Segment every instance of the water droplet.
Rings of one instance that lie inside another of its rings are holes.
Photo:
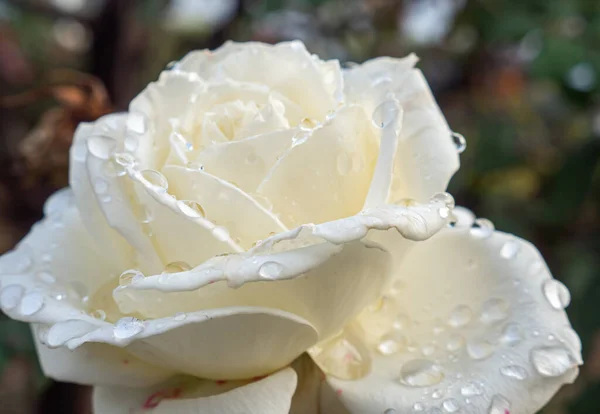
[[[504,320],[508,317],[509,303],[505,300],[498,298],[492,298],[485,301],[482,305],[481,315],[480,320],[485,323],[492,323]]]
[[[406,337],[398,332],[392,332],[383,336],[377,346],[377,350],[383,355],[392,355],[396,353],[402,349],[406,344]]]
[[[429,360],[425,359],[415,359],[403,364],[401,370],[399,380],[402,384],[413,387],[428,387],[439,383],[443,380],[444,376],[440,366]]]
[[[510,414],[511,405],[509,401],[503,396],[499,394],[497,394],[492,397],[491,403],[488,409],[488,414]]]
[[[479,384],[474,382],[470,382],[460,388],[461,395],[465,397],[470,397],[482,395],[484,391],[483,387]]]
[[[147,206],[140,205],[136,205],[133,209],[133,212],[135,216],[140,223],[146,224],[151,222],[153,218],[152,212],[150,210]]]
[[[147,169],[142,171],[141,173],[143,181],[146,185],[150,186],[154,191],[159,192],[166,192],[168,188],[168,182],[166,178],[159,171]]]
[[[424,411],[425,407],[423,403],[419,402],[417,402],[413,404],[413,408],[412,406],[414,412],[420,412]]]
[[[34,314],[38,312],[43,308],[44,304],[44,298],[41,292],[31,292],[22,297],[20,304],[20,312],[25,316],[29,316]]]
[[[439,201],[444,203],[447,208],[452,209],[455,207],[455,201],[452,195],[446,192],[441,192],[436,194],[430,198],[430,202],[434,202]]]
[[[387,409],[386,409],[383,414],[395,414],[397,413],[395,409],[391,408]]]
[[[511,259],[515,257],[519,251],[520,249],[520,244],[518,241],[514,240],[510,240],[506,242],[505,242],[502,247],[500,253],[501,257],[505,258],[506,259]]]
[[[527,378],[528,374],[526,369],[518,365],[508,365],[510,366],[505,366],[500,369],[500,373],[506,377],[521,381]]]
[[[459,154],[464,152],[466,150],[467,144],[465,137],[461,134],[456,132],[452,132],[451,136],[455,145],[456,149],[456,150]]]
[[[427,345],[426,345],[421,348],[421,353],[425,356],[429,356],[435,353],[436,348],[435,345],[431,344]]]
[[[127,173],[127,169],[135,166],[136,161],[134,157],[130,154],[126,153],[117,153],[113,155],[113,159],[116,166],[115,168],[115,172],[117,176],[123,176]]]
[[[443,390],[435,389],[431,394],[431,398],[435,399],[439,399],[443,397],[444,396],[444,392]]]
[[[464,346],[465,342],[465,339],[460,335],[451,335],[448,339],[446,343],[446,348],[447,350],[452,352],[456,351],[460,349]]]
[[[146,120],[144,115],[140,113],[129,113],[126,123],[127,129],[132,132],[139,135],[146,133]]]
[[[379,128],[385,128],[397,118],[399,114],[400,110],[399,106],[397,102],[393,100],[389,100],[382,103],[377,107],[375,109],[372,116],[372,120],[375,126]]]
[[[567,287],[561,282],[555,279],[551,279],[544,282],[543,287],[543,291],[544,295],[549,303],[554,309],[561,310],[567,307],[571,300],[571,296],[569,291]]]
[[[101,309],[97,309],[93,311],[90,314],[91,317],[102,320],[105,320],[107,316],[105,311]]]
[[[5,309],[12,309],[16,307],[19,303],[25,291],[24,287],[20,285],[13,284],[5,287],[0,291],[0,302],[1,306]]]
[[[513,346],[519,343],[523,340],[523,334],[520,325],[516,323],[510,323],[505,326],[502,332],[501,337],[501,342],[509,346]]]
[[[144,278],[144,277],[143,273],[136,269],[131,269],[124,271],[119,277],[119,285],[122,286],[127,286],[133,283],[136,283]]]
[[[460,409],[460,405],[457,400],[451,398],[446,400],[442,403],[442,406],[446,412],[452,413],[456,412]]]
[[[187,315],[186,314],[182,312],[179,312],[174,315],[173,319],[177,321],[182,321],[186,319],[187,317]]]
[[[261,265],[258,272],[261,277],[267,279],[274,279],[278,278],[281,274],[283,270],[283,266],[279,263],[271,261],[267,261]]]
[[[192,269],[192,267],[187,263],[183,261],[175,261],[167,264],[163,270],[163,273],[176,273],[188,271]]]
[[[56,282],[56,278],[49,272],[45,271],[41,271],[36,274],[36,275],[39,280],[49,285],[53,284]]]
[[[187,216],[191,218],[196,218],[205,217],[205,212],[201,205],[197,202],[192,200],[177,200],[177,206],[182,213]]]
[[[132,317],[125,317],[120,319],[116,322],[113,330],[113,334],[115,338],[120,339],[125,339],[130,338],[140,333],[144,328],[143,322],[136,318]]]
[[[108,190],[109,186],[108,182],[104,179],[100,177],[97,177],[94,181],[94,191],[98,194],[104,194]]]
[[[459,305],[451,311],[448,320],[448,324],[453,327],[457,328],[463,326],[467,324],[471,321],[473,313],[469,307],[465,305]]]
[[[345,153],[343,153],[337,156],[337,169],[339,174],[343,176],[348,174],[350,172],[351,168],[351,158]]]
[[[89,137],[87,141],[87,146],[88,150],[91,154],[97,158],[104,160],[109,160],[116,148],[116,143],[115,139],[105,136],[98,135]]]
[[[407,328],[410,324],[410,318],[406,315],[402,314],[398,314],[400,315],[397,315],[392,324],[393,329],[398,330],[403,330]]]
[[[227,228],[220,226],[216,226],[218,227],[213,228],[212,233],[214,237],[218,240],[222,242],[229,240],[230,236],[230,234]]]
[[[438,213],[441,218],[448,218],[450,213],[450,209],[447,207],[442,207],[438,209]]]
[[[493,233],[495,229],[493,224],[490,220],[483,218],[479,218],[474,221],[473,226],[470,230],[470,234],[474,237],[484,239],[490,237]]]
[[[479,360],[484,359],[488,357],[494,353],[495,347],[490,343],[486,341],[474,341],[467,343],[467,352],[470,357],[475,360]]]
[[[556,377],[564,374],[578,363],[577,362],[569,350],[562,346],[551,346],[549,347],[538,347],[531,350],[530,357],[532,363],[537,372],[541,375],[547,377]]]

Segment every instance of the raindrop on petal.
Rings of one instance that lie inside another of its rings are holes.
[[[444,374],[440,366],[429,360],[425,359],[417,359],[406,362],[402,365],[399,378],[398,379],[400,383],[412,387],[425,387],[432,386],[441,382],[444,378]]]
[[[140,333],[144,328],[143,322],[136,318],[130,317],[125,317],[118,320],[115,324],[113,331],[113,335],[118,339],[125,339],[130,338]]]
[[[451,311],[448,320],[448,324],[453,327],[457,328],[468,324],[471,320],[473,313],[469,307],[465,305],[460,305]]]
[[[283,270],[283,266],[279,263],[271,261],[267,261],[261,265],[258,272],[261,277],[267,279],[274,279],[278,278],[281,274]]]
[[[143,170],[141,173],[143,180],[145,184],[150,186],[154,191],[159,192],[166,192],[168,188],[168,182],[166,178],[159,172],[155,170]]]
[[[466,397],[470,397],[482,395],[484,391],[483,387],[479,384],[474,382],[470,382],[460,388],[461,395]]]
[[[518,365],[508,365],[510,366],[505,366],[500,369],[500,373],[506,377],[517,380],[521,381],[527,378],[528,374],[526,369]]]
[[[485,323],[492,323],[500,321],[506,319],[508,316],[509,303],[506,300],[498,298],[492,298],[485,301],[482,305],[481,315],[480,320]]]
[[[465,151],[467,146],[467,143],[465,137],[461,134],[453,131],[451,135],[456,148],[456,150],[459,154]]]
[[[544,295],[549,303],[554,309],[561,310],[567,307],[571,300],[571,296],[569,291],[567,287],[561,282],[555,279],[551,279],[546,281],[543,285],[543,291]]]
[[[500,253],[501,257],[505,258],[506,259],[511,259],[515,257],[519,251],[520,249],[520,244],[518,241],[514,240],[510,240],[506,242],[505,242],[501,249]]]
[[[488,357],[494,353],[495,349],[494,345],[486,341],[471,341],[467,343],[467,352],[470,357],[475,360],[479,360],[484,359]]]
[[[22,315],[28,316],[32,315],[40,311],[44,306],[44,298],[41,292],[31,292],[22,297],[20,304],[20,311]]]
[[[399,106],[397,102],[393,100],[389,100],[382,103],[375,109],[372,116],[372,120],[375,126],[379,128],[385,128],[397,118],[400,111]]]
[[[451,209],[455,207],[455,201],[452,195],[446,192],[441,192],[436,194],[430,198],[430,202],[434,202],[439,201],[444,202],[445,206]]]
[[[196,218],[205,217],[205,212],[201,205],[197,202],[192,200],[177,200],[177,206],[182,213],[188,217],[192,218]]]
[[[139,270],[135,269],[131,269],[124,271],[119,277],[119,285],[122,286],[127,286],[133,283],[135,283],[143,279],[144,275]]]
[[[13,284],[5,287],[0,291],[0,305],[5,309],[12,309],[16,307],[19,303],[25,291],[24,287],[20,285]]]
[[[87,141],[87,147],[90,153],[97,158],[104,160],[109,160],[116,148],[116,143],[115,139],[105,136],[99,136],[91,136]]]
[[[474,237],[484,239],[490,237],[493,233],[495,229],[493,224],[490,220],[483,218],[479,218],[474,221],[473,227],[470,230],[470,234]]]
[[[577,365],[577,362],[569,350],[562,346],[549,346],[547,347],[538,347],[531,350],[530,357],[531,362],[538,373],[543,376],[548,377],[557,377],[564,374],[573,367]]]
[[[460,410],[460,405],[456,399],[451,398],[446,400],[441,404],[443,408],[446,412],[450,413],[454,413]]]

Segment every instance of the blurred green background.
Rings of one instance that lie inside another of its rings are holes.
[[[129,100],[168,65],[192,49],[217,47],[226,39],[274,42],[301,38],[320,57],[359,62],[379,55],[402,56],[415,51],[421,58],[420,64],[453,130],[463,133],[469,145],[461,157],[462,167],[449,186],[458,203],[495,222],[497,228],[524,237],[540,248],[555,276],[569,286],[573,298],[567,313],[583,341],[585,364],[576,383],[563,389],[542,412],[546,414],[600,414],[600,0],[269,0],[0,0],[0,114],[0,253],[12,247],[41,216],[42,203],[52,191],[66,185],[67,151],[75,125],[112,111],[125,109]],[[2,317],[0,324],[0,413],[87,413],[89,389],[45,380],[40,373],[27,326]]]

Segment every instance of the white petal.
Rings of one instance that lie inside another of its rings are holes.
[[[55,380],[90,385],[97,385],[127,387],[145,387],[158,384],[175,375],[175,372],[156,367],[140,360],[122,349],[104,344],[86,344],[74,350],[63,347],[51,348],[41,343],[35,333],[35,342],[41,366],[45,375]]]
[[[289,367],[260,380],[240,385],[236,388],[229,389],[228,384],[216,385],[208,381],[195,381],[166,383],[162,386],[140,390],[124,388],[95,387],[93,402],[95,413],[127,414],[141,412],[150,412],[154,414],[166,413],[187,414],[288,414],[292,397],[297,381],[295,371]]]
[[[361,108],[357,106],[343,107],[324,124],[312,130],[309,136],[302,141],[298,141],[277,163],[259,187],[258,192],[264,195],[272,201],[274,211],[282,215],[281,220],[289,227],[311,222],[319,223],[353,215],[361,210],[370,185],[377,158],[378,144],[373,125]]]
[[[308,118],[323,119],[329,110],[334,110],[341,98],[341,72],[337,61],[323,62],[311,56],[301,42],[294,41],[270,45],[256,42],[246,43],[238,43],[228,42],[214,52],[204,51],[191,52],[178,63],[177,69],[198,73],[202,79],[212,80],[225,78],[267,85],[302,106]]]
[[[478,227],[472,229],[460,227],[445,229],[427,241],[416,244],[405,259],[398,275],[397,283],[378,306],[364,311],[356,320],[364,331],[362,345],[370,348],[371,370],[366,377],[351,382],[328,377],[329,384],[340,390],[339,397],[351,413],[382,412],[388,409],[404,412],[416,409],[449,410],[459,409],[464,413],[512,412],[533,413],[546,403],[562,384],[572,382],[578,372],[577,365],[581,363],[580,344],[562,308],[568,301],[568,291],[552,278],[538,251],[530,244],[513,236]]]

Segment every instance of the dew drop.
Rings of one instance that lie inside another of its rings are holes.
[[[167,264],[163,270],[163,273],[176,273],[188,271],[192,269],[192,266],[191,266],[187,263],[183,261],[175,261]]]
[[[144,115],[140,113],[129,113],[126,123],[127,129],[132,132],[139,135],[146,133],[146,120]]]
[[[500,253],[501,257],[505,259],[511,259],[515,257],[519,251],[520,249],[520,245],[518,241],[514,240],[510,240],[506,242],[505,242],[502,247]]]
[[[530,359],[534,367],[539,374],[545,377],[557,377],[562,375],[577,364],[575,359],[568,349],[562,346],[551,346],[549,347],[538,347],[531,350]]]
[[[465,339],[460,335],[451,335],[448,339],[446,343],[446,348],[447,350],[452,352],[456,351],[460,349],[464,346],[465,342]]]
[[[523,340],[523,335],[522,330],[519,324],[515,323],[510,323],[505,326],[502,332],[500,340],[503,343],[510,346],[514,346],[519,343]]]
[[[127,174],[127,169],[133,167],[136,163],[135,159],[131,154],[125,153],[117,153],[113,155],[113,159],[115,164],[115,174],[120,177]]]
[[[446,192],[441,192],[436,194],[430,198],[430,201],[433,202],[439,201],[444,203],[447,208],[451,209],[455,207],[455,201],[452,195]]]
[[[442,207],[438,209],[438,213],[441,218],[448,218],[450,213],[450,209],[447,207]]]
[[[220,226],[218,226],[214,228],[213,227],[212,232],[213,236],[218,240],[222,242],[229,240],[230,236],[230,234],[227,228]]]
[[[555,279],[551,279],[544,282],[543,287],[543,292],[545,297],[549,303],[554,309],[561,310],[567,307],[571,300],[571,296],[569,291],[567,287],[561,282]]]
[[[460,392],[462,396],[466,397],[470,397],[482,395],[484,391],[483,387],[479,384],[474,382],[470,382],[460,388]]]
[[[146,224],[151,222],[153,218],[152,212],[150,210],[147,206],[136,206],[133,210],[133,212],[138,221],[143,224]]]
[[[497,394],[492,397],[491,403],[488,409],[488,414],[510,414],[511,405],[509,401],[503,396],[499,394]]]
[[[119,277],[119,285],[122,286],[127,286],[133,283],[136,283],[144,278],[144,275],[139,270],[135,269],[131,269],[124,271]]]
[[[50,285],[55,283],[56,282],[56,278],[49,272],[45,271],[39,271],[36,276],[39,280],[46,284]]]
[[[192,218],[196,218],[205,217],[205,212],[201,205],[197,202],[192,200],[177,200],[177,206],[182,213],[188,217]]]
[[[495,347],[490,343],[486,341],[473,341],[467,343],[467,352],[470,357],[475,360],[479,360],[484,359],[488,357],[494,353]]]
[[[377,350],[383,355],[387,356],[395,354],[401,350],[406,344],[406,337],[398,332],[392,332],[383,336],[377,346]]]
[[[24,287],[20,285],[13,284],[5,287],[0,291],[0,302],[1,306],[5,309],[12,309],[16,307],[19,303],[25,291]]]
[[[465,305],[460,305],[453,309],[450,314],[447,323],[451,326],[457,328],[463,326],[467,324],[471,321],[473,313],[469,307]]]
[[[483,239],[490,237],[493,233],[495,229],[493,224],[490,220],[483,218],[479,218],[474,221],[473,225],[470,230],[470,233],[473,237]]]
[[[187,315],[186,314],[182,312],[179,312],[175,314],[173,318],[176,321],[182,321],[186,319],[187,317]]]
[[[351,158],[345,153],[343,153],[337,156],[337,169],[339,174],[343,176],[347,175],[350,171],[351,169]]]
[[[439,366],[427,359],[416,359],[404,363],[401,368],[399,380],[402,384],[412,387],[426,387],[435,385],[441,382],[444,378],[444,374]]]
[[[186,164],[186,169],[190,170],[191,171],[204,171],[204,167],[200,162],[196,161],[191,161]]]
[[[518,365],[508,365],[510,366],[505,366],[500,369],[500,373],[506,377],[517,380],[521,381],[527,378],[528,374],[526,369]]]
[[[413,404],[413,408],[412,406],[414,412],[420,412],[424,411],[425,407],[423,403],[419,402],[417,402]]]
[[[258,272],[261,277],[267,279],[274,279],[278,278],[281,274],[283,270],[283,266],[279,263],[271,261],[267,261],[261,265]]]
[[[142,171],[141,173],[143,181],[145,184],[150,186],[154,191],[159,192],[166,192],[168,188],[168,182],[166,178],[159,171],[147,169]]]
[[[492,298],[487,300],[482,304],[481,315],[480,320],[484,323],[492,323],[504,320],[508,317],[509,304],[506,300],[498,298]]]
[[[443,390],[442,390],[437,389],[432,392],[431,397],[434,399],[439,399],[443,397],[444,395],[444,394]]]
[[[467,144],[465,137],[461,134],[456,132],[452,132],[451,136],[453,140],[456,150],[459,154],[464,152],[466,150]]]
[[[101,309],[97,309],[93,311],[90,314],[91,317],[101,320],[105,320],[107,316],[105,311]]]
[[[32,315],[38,312],[43,308],[44,304],[44,298],[41,292],[31,292],[22,297],[20,304],[20,311],[22,315],[28,316]]]
[[[98,194],[102,194],[106,193],[109,187],[109,186],[108,182],[104,179],[100,177],[97,177],[94,181],[94,191]]]
[[[103,160],[107,160],[111,157],[114,152],[116,147],[116,143],[115,139],[105,136],[98,135],[89,137],[87,141],[87,147],[89,152],[95,157]]]
[[[443,409],[448,413],[452,413],[457,412],[460,408],[458,401],[452,398],[445,400],[442,404]]]
[[[421,348],[421,353],[425,356],[429,356],[435,353],[436,348],[435,345],[431,344],[427,345],[426,345]]]
[[[385,410],[383,414],[395,414],[397,413],[395,409],[391,408],[389,408]]]
[[[393,100],[389,100],[382,103],[377,107],[375,109],[372,116],[372,120],[375,126],[379,128],[385,128],[397,118],[400,111],[399,106],[397,102]]]
[[[398,330],[403,330],[407,328],[410,324],[410,318],[406,315],[402,314],[398,314],[400,315],[397,315],[392,324],[393,329]]]
[[[136,318],[132,317],[125,317],[120,319],[116,322],[113,330],[113,334],[115,338],[120,339],[125,339],[130,338],[140,333],[144,328],[143,322]]]

